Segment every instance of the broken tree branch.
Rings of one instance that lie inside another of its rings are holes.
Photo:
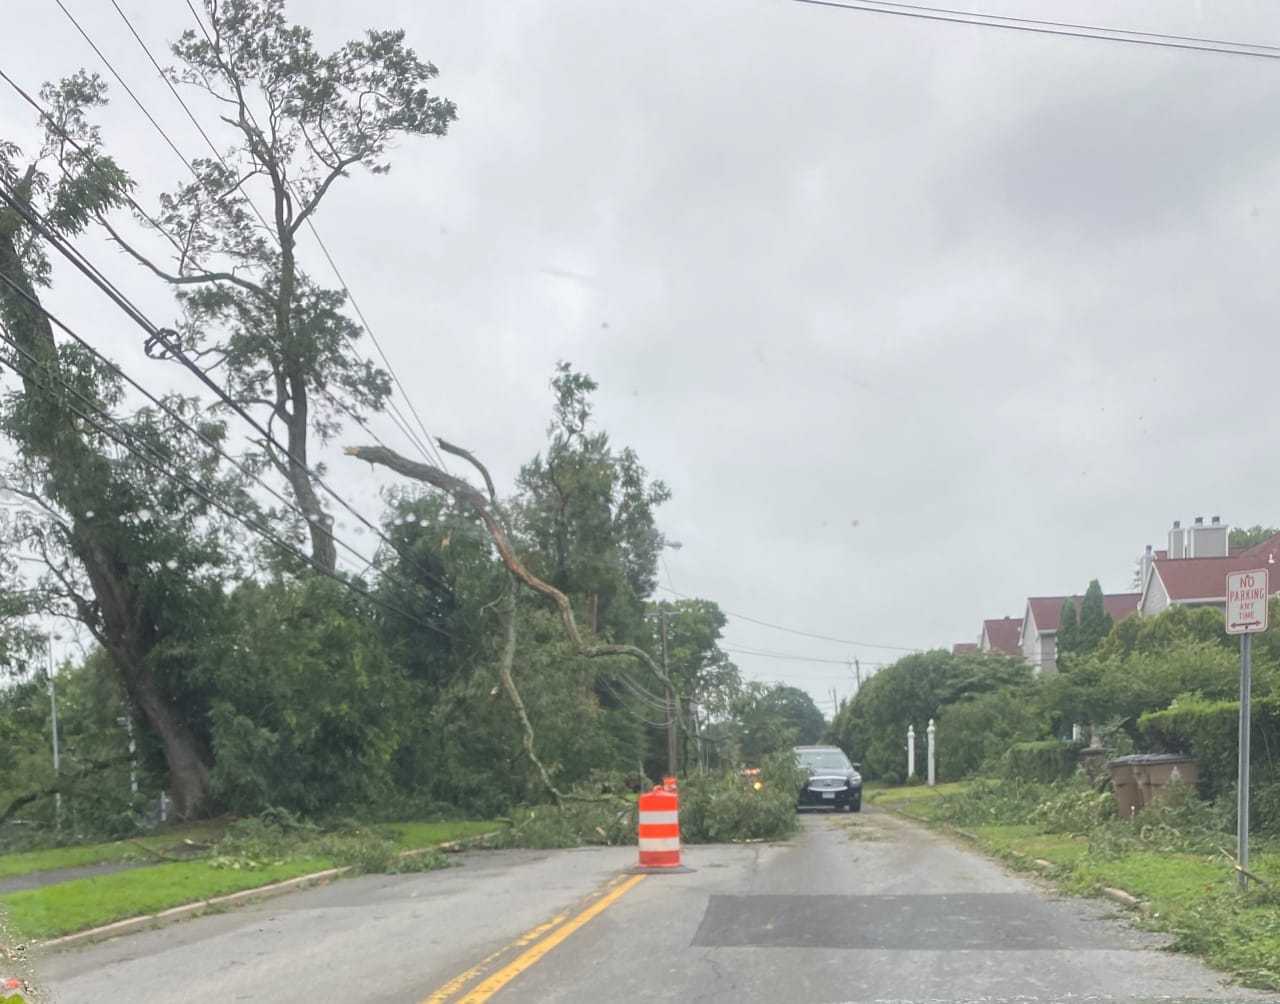
[[[343,453],[372,464],[379,464],[410,478],[424,482],[445,492],[474,513],[485,526],[503,563],[513,580],[548,598],[556,605],[565,631],[578,655],[587,658],[614,656],[628,657],[640,662],[675,694],[675,690],[664,671],[644,650],[632,645],[599,644],[589,645],[582,638],[568,597],[561,591],[532,574],[516,555],[503,520],[492,480],[486,468],[471,452],[442,440],[437,440],[441,449],[465,460],[481,473],[489,493],[489,501],[471,484],[432,465],[411,460],[384,446],[365,446],[347,447]],[[503,655],[506,676],[502,682],[506,688],[510,679],[510,665],[514,658],[514,589],[504,607],[504,617],[509,617]],[[526,727],[526,749],[543,775],[548,787],[560,802],[565,797],[553,787],[545,770],[532,754],[532,731],[515,686],[511,681],[508,691]],[[681,711],[678,695],[674,711],[678,721]]]

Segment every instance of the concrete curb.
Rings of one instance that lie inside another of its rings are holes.
[[[351,872],[351,865],[319,871],[281,881],[175,907],[153,914],[130,918],[45,941],[34,943],[32,947],[42,951],[70,948],[146,930],[160,928],[210,912],[326,884]],[[471,843],[489,838],[500,831],[490,832],[430,846],[403,851],[397,856],[402,860],[414,858],[434,850],[459,851]]]

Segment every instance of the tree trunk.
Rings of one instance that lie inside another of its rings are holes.
[[[287,444],[290,455],[287,461],[288,478],[300,508],[306,516],[311,540],[311,557],[324,574],[333,574],[336,569],[336,548],[331,529],[331,517],[324,511],[313,485],[307,461],[308,405],[306,382],[301,376],[291,375],[289,379],[291,406],[290,419],[288,423]]]
[[[7,287],[0,287],[0,302],[11,337],[23,349],[17,362],[22,371],[23,396],[30,409],[22,426],[13,433],[23,454],[43,459],[49,471],[44,491],[67,512],[70,531],[69,547],[83,565],[99,610],[96,622],[88,625],[105,644],[129,696],[164,743],[178,815],[188,817],[200,809],[209,794],[209,758],[206,750],[162,692],[145,663],[159,636],[157,626],[131,581],[129,561],[120,541],[104,534],[66,503],[69,497],[89,491],[109,492],[111,475],[108,459],[95,451],[78,430],[74,413],[65,406],[57,386],[57,348],[48,317]],[[17,252],[18,214],[0,212],[0,270],[37,303],[35,288]]]

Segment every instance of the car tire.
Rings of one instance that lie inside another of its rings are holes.
[[[861,812],[861,801],[859,798],[858,800],[850,804],[850,810],[853,812]]]

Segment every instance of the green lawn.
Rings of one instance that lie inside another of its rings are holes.
[[[152,860],[139,844],[152,850],[163,852],[188,840],[200,843],[210,843],[217,840],[225,825],[219,822],[205,822],[170,828],[161,833],[129,841],[77,845],[18,853],[0,856],[0,878],[4,878],[28,874],[32,872],[127,860]]]
[[[109,923],[260,886],[334,867],[336,862],[326,856],[307,853],[259,868],[216,868],[203,860],[151,864],[115,873],[53,884],[41,888],[0,895],[0,902],[15,932],[27,939],[47,939]],[[57,867],[121,860],[145,856],[137,846],[127,841],[26,853],[0,858],[10,875]],[[501,826],[495,821],[445,821],[388,823],[401,850],[415,850],[490,832]],[[146,838],[145,843],[156,848],[171,847],[185,838],[205,842],[215,835],[207,829],[189,827]]]
[[[64,882],[38,889],[5,894],[0,900],[15,931],[25,938],[44,939],[233,892],[253,888],[332,867],[332,863],[324,858],[294,858],[278,864],[252,870],[217,869],[202,861],[170,863],[144,867],[109,875]]]

